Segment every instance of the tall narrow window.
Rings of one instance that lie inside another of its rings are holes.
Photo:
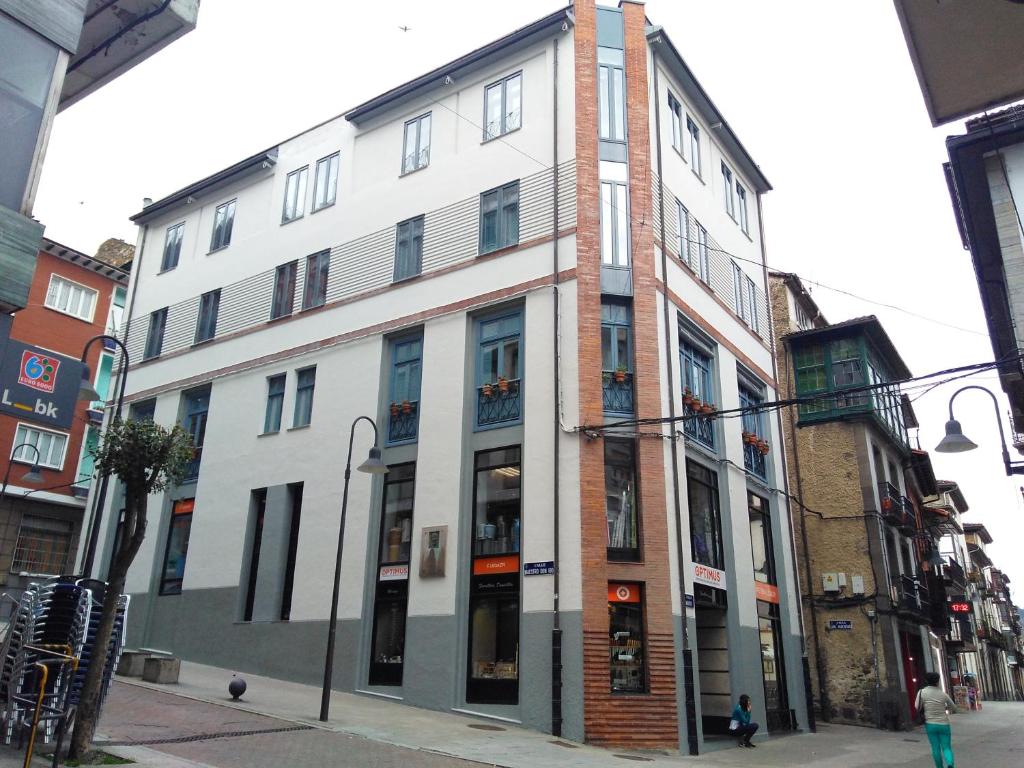
[[[44,302],[45,306],[63,313],[68,314],[88,322],[92,322],[97,295],[97,291],[52,273]]]
[[[221,291],[218,289],[202,294],[194,341],[197,344],[211,339],[215,337]]]
[[[478,327],[479,338],[477,380],[478,401],[477,406],[477,427],[486,427],[515,423],[522,419],[521,335],[522,331],[522,315],[517,313],[496,318],[488,318],[480,321]]]
[[[749,217],[747,203],[747,190],[737,181],[736,186],[737,210],[739,223],[743,232],[749,235]]]
[[[423,236],[424,217],[420,216],[398,224],[396,228],[396,240],[394,270],[394,282],[419,275],[421,271]]]
[[[627,185],[609,181],[601,181],[601,243],[602,263],[607,266],[628,267],[630,263],[629,244],[629,225],[627,191]]]
[[[311,421],[316,374],[316,366],[297,371],[296,395],[293,418],[293,428],[307,426]]]
[[[691,536],[691,555],[693,562],[719,571],[724,570],[724,556],[722,539],[717,474],[701,465],[691,461],[687,461],[689,513]]]
[[[744,409],[741,417],[743,436],[744,468],[758,477],[765,479],[767,472],[767,430],[763,411],[756,409],[764,400],[762,392],[754,390],[741,384],[739,388],[740,407]]]
[[[598,47],[599,75],[599,133],[601,139],[613,141],[625,141],[625,108],[624,85],[623,50],[614,48]]]
[[[677,215],[677,223],[678,235],[677,248],[680,260],[692,267],[693,266],[690,229],[690,217],[688,209],[677,199],[676,201]]]
[[[736,314],[744,320],[746,320],[745,297],[746,288],[745,277],[741,268],[735,261],[731,262],[734,296],[734,305]]]
[[[697,272],[700,279],[707,284],[710,282],[710,262],[708,240],[708,234],[705,228],[698,223],[696,227],[697,231]]]
[[[770,519],[768,515],[768,504],[767,500],[749,491],[747,495],[753,563],[754,577],[756,581],[765,584],[773,585],[777,584],[774,560]]]
[[[696,123],[687,115],[686,123],[689,136],[691,167],[698,177],[702,177],[701,149],[700,142],[700,130]]]
[[[298,261],[291,261],[276,268],[275,274],[274,291],[272,300],[271,319],[292,315],[293,311]]]
[[[206,386],[187,391],[182,395],[184,403],[184,414],[183,425],[191,437],[193,445],[193,457],[186,469],[184,481],[193,481],[198,479],[208,417],[210,401],[211,386]]]
[[[250,549],[246,597],[243,613],[243,621],[252,621],[253,617],[258,579],[259,564],[266,510],[267,488],[252,490],[250,500],[252,520],[252,538]]]
[[[734,219],[736,218],[734,190],[733,189],[733,175],[731,171],[723,161],[721,167],[723,190],[723,196],[725,209],[728,215]]]
[[[641,584],[608,583],[609,640],[610,685],[612,693],[641,693],[647,690],[645,641]]]
[[[394,444],[414,441],[417,436],[418,419],[420,407],[420,394],[422,358],[422,338],[418,337],[394,342],[392,349],[393,360],[390,386],[391,394],[388,442]]]
[[[404,665],[404,647],[413,523],[415,463],[391,466],[384,480],[383,501],[372,635],[369,680],[370,685],[401,685]]]
[[[608,301],[602,301],[602,324],[601,328],[602,356],[603,406],[604,412],[627,414],[634,413],[633,363],[631,309],[628,304]]]
[[[700,415],[699,408],[701,404],[713,404],[715,399],[712,378],[712,357],[684,338],[680,338],[679,347],[681,378],[684,388],[684,397],[691,397],[687,417],[683,423],[683,431],[685,435],[711,449],[715,448],[715,433],[713,419]]]
[[[179,260],[182,243],[184,228],[184,222],[172,226],[167,229],[165,237],[165,242],[161,265],[161,271],[168,271],[177,267]]]
[[[232,200],[220,205],[216,208],[210,250],[210,252],[226,247],[230,244],[236,205],[236,200]]]
[[[173,502],[159,590],[159,595],[181,595],[195,501],[194,497]]]
[[[282,223],[286,223],[304,216],[306,187],[307,185],[308,165],[292,172],[287,175],[282,215]]]
[[[485,117],[484,140],[489,140],[518,129],[521,125],[522,111],[522,73],[516,73],[486,87],[485,92]]]
[[[636,467],[635,441],[605,438],[604,447],[605,490],[607,534],[607,555],[609,560],[624,561],[638,561],[640,557],[639,528],[639,516],[637,508]]]
[[[297,555],[304,484],[300,482],[288,484],[288,495],[290,510],[288,547],[287,551],[279,617],[283,621],[290,620],[294,582],[294,577],[297,560]]]
[[[431,114],[428,113],[405,123],[405,132],[403,146],[403,155],[402,170],[403,174],[426,167],[429,163],[431,132]]]
[[[318,161],[316,167],[316,174],[314,184],[314,192],[313,213],[334,204],[336,199],[340,153],[335,153]]]
[[[502,187],[482,193],[480,204],[480,239],[479,250],[481,254],[518,244],[519,240],[519,184],[518,180]]]
[[[306,264],[305,284],[303,295],[303,310],[323,306],[326,300],[330,263],[330,251],[326,250],[307,257]]]
[[[751,278],[746,277],[746,298],[745,307],[748,322],[752,330],[759,333],[760,329],[758,310],[757,292],[756,285]]]
[[[684,153],[682,108],[680,103],[670,91],[668,94],[668,103],[671,126],[671,133],[672,145],[681,155]]]
[[[144,359],[150,359],[158,356],[161,354],[168,309],[166,307],[155,311],[150,314],[149,324],[144,353]]]
[[[282,417],[283,405],[286,386],[286,374],[278,374],[267,379],[268,387],[264,426],[264,433],[274,433],[280,430]]]
[[[466,695],[467,701],[477,703],[518,704],[520,592],[521,462],[520,448],[516,446],[478,453],[475,458],[472,562],[469,610],[469,670]]]

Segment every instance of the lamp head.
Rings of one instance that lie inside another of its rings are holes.
[[[963,435],[961,426],[958,421],[952,419],[946,422],[945,429],[945,435],[935,449],[936,452],[949,453],[958,453],[972,450],[978,447],[973,441]]]
[[[22,474],[21,480],[25,482],[39,483],[44,479],[40,472],[37,464],[33,464],[30,470],[23,475]]]
[[[77,400],[91,402],[103,399],[93,385],[91,381],[91,373],[88,365],[83,364],[82,376],[81,378],[78,396]]]
[[[380,448],[375,445],[369,451],[368,457],[357,469],[357,471],[372,474],[385,474],[389,471],[387,465],[382,461]]]

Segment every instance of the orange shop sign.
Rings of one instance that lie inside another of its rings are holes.
[[[173,506],[173,514],[178,515],[191,514],[194,510],[195,502],[195,498],[189,498],[176,501]]]
[[[518,555],[511,555],[509,556],[504,556],[481,558],[474,559],[473,568],[473,575],[483,575],[505,573],[519,573],[519,559]]]
[[[774,585],[758,581],[755,581],[755,591],[756,599],[762,601],[777,604],[780,602],[778,588]]]
[[[635,584],[609,583],[608,588],[608,601],[611,603],[640,603],[640,590],[639,586]]]

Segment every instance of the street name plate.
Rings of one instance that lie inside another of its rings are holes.
[[[833,631],[850,631],[853,627],[853,620],[828,620],[828,630]]]
[[[541,575],[554,574],[555,570],[555,566],[554,561],[542,561],[525,563],[524,564],[523,572],[525,576]]]

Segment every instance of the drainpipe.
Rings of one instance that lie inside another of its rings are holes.
[[[560,442],[561,402],[560,398],[559,291],[559,251],[558,126],[558,37],[553,40],[553,205],[553,238],[552,242],[553,264],[553,374],[554,397],[553,444],[553,542],[555,565],[553,576],[553,621],[551,643],[551,717],[551,733],[558,738],[562,735],[562,631],[560,626],[559,579],[560,564]]]
[[[659,192],[659,217],[662,236],[661,257],[662,277],[665,287],[663,306],[663,319],[665,331],[665,350],[668,379],[669,412],[672,420],[671,462],[672,466],[672,494],[677,527],[676,543],[682,616],[681,625],[682,629],[684,689],[684,703],[689,755],[696,755],[700,752],[697,733],[692,649],[689,644],[684,551],[682,541],[682,513],[679,497],[679,473],[678,442],[675,429],[676,409],[676,398],[674,372],[672,362],[671,312],[669,307],[667,279],[667,254],[665,244],[665,226],[664,193],[662,188]],[[662,164],[659,83],[657,54],[652,50],[652,64],[654,73],[655,115],[655,140],[657,151],[657,172],[660,186],[662,177]]]
[[[796,591],[804,689],[809,732],[816,732],[816,720],[814,712],[809,662],[807,651],[802,594],[802,588],[798,565],[793,517],[790,513],[789,518],[789,545]],[[757,203],[760,245],[762,257],[762,268],[768,314],[768,325],[773,331],[770,336],[772,373],[777,388],[779,381],[779,371],[769,282],[762,212],[762,200],[761,193],[757,193]],[[787,509],[791,509],[791,496],[785,450],[781,454],[783,466],[782,477]],[[781,409],[774,409],[780,438],[784,435]],[[803,510],[801,506],[800,511],[801,528],[803,528]],[[815,644],[817,648],[817,629],[815,621]],[[793,442],[794,457],[796,452],[795,435]],[[808,588],[811,589],[812,583],[808,575]],[[807,553],[806,538],[804,544]]]

